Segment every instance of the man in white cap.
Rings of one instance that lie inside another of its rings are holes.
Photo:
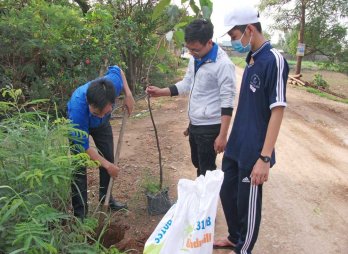
[[[231,37],[233,49],[241,53],[248,53],[246,60],[247,66],[244,72],[241,86],[238,106],[232,130],[225,151],[222,164],[222,169],[225,174],[220,194],[222,204],[228,227],[228,237],[214,241],[214,248],[229,248],[240,254],[250,254],[257,239],[261,218],[262,184],[268,180],[270,167],[275,164],[275,155],[274,148],[280,128],[286,103],[286,84],[289,70],[287,62],[277,50],[273,49],[269,42],[263,37],[258,12],[253,7],[240,5],[232,9],[225,17],[226,32]]]

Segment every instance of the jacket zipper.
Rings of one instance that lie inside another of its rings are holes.
[[[191,90],[190,91],[189,101],[188,116],[190,120],[190,114],[191,102],[191,98],[195,83],[195,78],[197,73],[202,66],[208,63],[212,63],[210,61],[209,62],[205,62],[200,66],[198,70],[194,72],[194,79]],[[195,69],[195,64],[194,66],[194,71]]]

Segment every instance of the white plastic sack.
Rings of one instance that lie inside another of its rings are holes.
[[[178,200],[165,215],[147,241],[144,248],[144,254],[211,254],[213,250],[213,245],[215,222],[218,198],[223,178],[223,173],[220,169],[214,171],[207,171],[206,176],[201,175],[195,180],[180,179],[178,185]]]

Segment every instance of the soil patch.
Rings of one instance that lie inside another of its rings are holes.
[[[119,165],[121,169],[121,173],[114,183],[113,193],[113,197],[119,201],[128,203],[129,210],[125,212],[120,211],[112,214],[111,225],[104,239],[104,244],[106,247],[114,245],[121,250],[131,253],[142,253],[144,244],[162,217],[164,215],[157,215],[153,216],[148,214],[147,205],[147,198],[143,187],[148,179],[159,181],[159,167],[157,146],[153,127],[147,109],[147,103],[145,100],[137,101],[136,109],[132,117],[128,120],[123,140],[124,143],[120,155]],[[164,178],[164,188],[168,188],[169,198],[171,202],[175,202],[176,198],[176,186],[179,176],[179,169],[186,169],[189,164],[189,169],[193,169],[190,161],[187,138],[184,137],[183,132],[186,128],[187,124],[187,114],[186,112],[187,98],[157,98],[152,100],[152,105],[154,117],[158,131],[162,155]],[[89,170],[88,174],[89,192],[89,203],[92,208],[91,211],[95,210],[98,199],[98,195],[99,177],[98,170]],[[113,129],[114,141],[117,141],[121,122],[121,113],[115,115],[111,122]]]
[[[264,186],[262,223],[258,239],[253,254],[299,253],[304,254],[348,253],[348,243],[346,239],[348,224],[348,207],[347,200],[348,173],[347,169],[348,161],[348,105],[328,100],[309,93],[296,87],[288,86],[287,93],[288,104],[277,144],[277,165],[271,170],[270,179]],[[115,245],[128,253],[142,253],[144,244],[163,215],[151,216],[147,213],[146,197],[143,187],[145,178],[159,179],[158,155],[153,127],[147,111],[147,102],[143,100],[138,102],[132,118],[127,123],[120,159],[121,172],[114,185],[113,195],[117,200],[128,203],[129,211],[112,213],[112,220],[126,225],[123,239]],[[182,135],[188,124],[187,115],[187,98],[177,97],[173,98],[160,98],[152,99],[154,118],[157,126],[163,158],[164,180],[164,187],[169,187],[169,196],[172,202],[176,200],[176,187],[179,178],[195,179],[196,172],[191,163],[188,139]],[[90,170],[88,174],[89,180],[89,197],[91,209],[98,203],[98,189],[99,183],[97,170]],[[216,232],[217,237],[225,237],[227,233],[226,224],[221,207],[218,208]],[[115,140],[117,140],[121,119],[116,117],[112,122]],[[214,254],[226,254],[231,252],[222,250],[214,250]],[[237,69],[237,75],[240,81],[241,70]],[[111,240],[115,239],[114,233],[110,233]],[[122,226],[114,230],[123,230]]]

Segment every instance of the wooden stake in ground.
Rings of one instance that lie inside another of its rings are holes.
[[[98,227],[96,231],[96,238],[99,238],[102,231],[104,227],[107,211],[108,213],[109,207],[109,203],[112,190],[113,186],[113,179],[111,176],[110,179],[105,199],[99,218],[98,222]],[[127,120],[128,117],[126,108],[124,109],[121,127],[118,140],[116,150],[115,148],[114,160],[114,164],[117,165],[118,163],[121,149],[123,138],[124,133]]]

